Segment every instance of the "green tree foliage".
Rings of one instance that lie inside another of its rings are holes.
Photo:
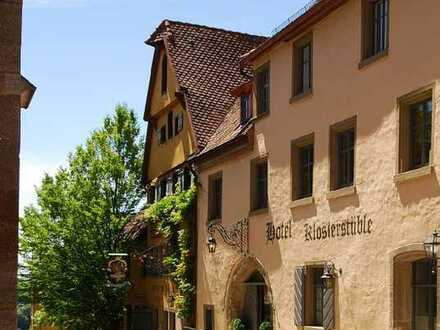
[[[170,275],[177,287],[179,292],[176,296],[174,301],[178,316],[184,319],[188,318],[191,314],[193,309],[195,290],[195,285],[193,276],[194,270],[193,266],[194,262],[191,252],[191,248],[193,244],[193,239],[190,228],[191,224],[185,221],[194,206],[197,190],[194,184],[189,190],[180,191],[180,187],[176,194],[167,196],[147,208],[144,215],[146,220],[168,240],[171,246],[171,253],[164,259],[164,263],[170,271]]]
[[[122,314],[124,297],[129,287],[109,285],[106,269],[106,263],[110,252],[120,251],[121,247],[118,238],[122,228],[136,211],[143,198],[143,192],[141,188],[141,169],[143,149],[139,126],[133,111],[122,105],[118,105],[113,116],[105,117],[102,128],[92,132],[90,137],[69,156],[67,168],[60,168],[54,176],[45,175],[37,192],[38,198],[38,207],[27,207],[21,223],[22,232],[20,245],[27,270],[27,275],[24,284],[32,294],[33,303],[41,304],[42,309],[36,317],[66,329],[109,329]]]
[[[28,330],[30,326],[31,310],[31,302],[28,288],[27,283],[24,279],[23,274],[22,276],[23,268],[20,264],[18,271],[17,294],[17,329],[24,330]]]

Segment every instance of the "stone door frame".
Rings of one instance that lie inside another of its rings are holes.
[[[240,257],[236,259],[230,272],[226,283],[226,287],[223,305],[224,305],[225,315],[225,320],[224,329],[229,329],[229,325],[237,312],[236,307],[238,305],[241,298],[237,287],[243,284],[253,272],[258,271],[262,276],[268,291],[269,298],[272,304],[272,317],[275,322],[275,312],[272,289],[270,284],[269,277],[262,263],[258,258],[250,256]]]

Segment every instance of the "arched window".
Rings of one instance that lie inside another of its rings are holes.
[[[162,69],[161,75],[162,73],[161,82],[161,90],[162,94],[166,94],[167,90],[167,58],[166,54],[164,54],[162,60],[162,66],[161,71]]]
[[[394,281],[393,285],[394,301],[394,328],[406,330],[436,330],[437,302],[437,275],[436,268],[432,260],[426,259],[423,253],[413,253],[407,253],[397,256],[394,260]]]

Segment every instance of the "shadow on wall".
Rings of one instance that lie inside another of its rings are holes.
[[[358,208],[359,206],[359,197],[357,193],[354,193],[354,194],[335,199],[331,200],[329,200],[329,205],[331,212],[335,212],[335,213],[343,210],[346,208],[351,207]]]
[[[308,219],[316,217],[317,213],[316,203],[312,203],[312,204],[302,206],[302,207],[291,208],[291,215],[293,220],[295,221],[299,221]]]
[[[437,177],[434,172],[432,175],[421,177],[416,180],[402,182],[396,184],[399,197],[400,201],[403,206],[407,206],[419,203],[421,200],[439,196],[440,194],[440,186]]]
[[[281,253],[279,244],[280,240],[286,241],[292,238],[294,221],[289,220],[281,221],[281,219],[276,219],[269,209],[269,213],[265,215],[261,215],[250,218],[249,223],[249,256],[258,256],[258,258],[264,265],[264,271],[269,273],[274,272],[279,269],[282,265]]]

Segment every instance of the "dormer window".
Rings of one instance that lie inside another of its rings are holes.
[[[240,103],[241,113],[241,124],[244,124],[248,122],[251,118],[250,96],[251,95],[243,95],[242,94]]]
[[[167,91],[167,57],[164,53],[164,55],[162,59],[162,66],[161,71],[162,69],[161,75],[162,73],[161,82],[161,91],[162,95],[165,95]]]

